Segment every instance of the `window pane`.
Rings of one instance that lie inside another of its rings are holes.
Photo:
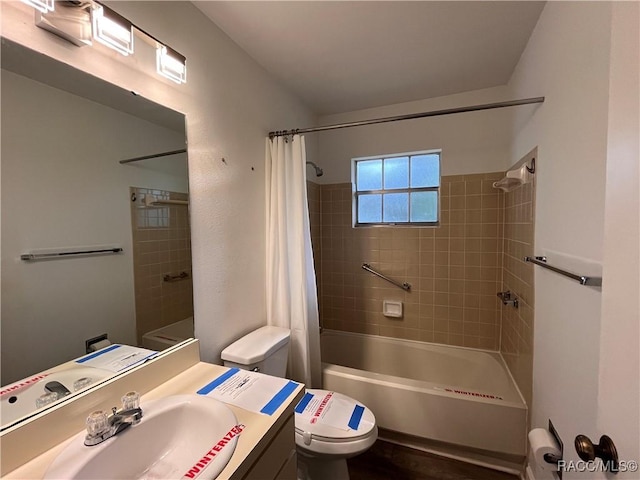
[[[358,191],[367,190],[378,190],[382,189],[382,160],[369,160],[365,161],[358,161],[356,165],[357,170],[356,175],[357,181],[356,188]]]
[[[408,188],[409,184],[409,157],[399,157],[397,158],[384,159],[384,189],[389,189]]]
[[[436,191],[429,191],[427,192],[413,192],[410,194],[411,198],[411,222],[438,222],[438,195]]]
[[[382,221],[382,194],[365,194],[358,196],[358,214],[357,223],[378,223]]]
[[[393,194],[385,194],[383,204],[383,222],[408,222],[408,193],[395,193]]]
[[[427,155],[411,156],[411,187],[415,188],[420,187],[435,187],[440,185],[440,175],[439,154],[429,154]]]

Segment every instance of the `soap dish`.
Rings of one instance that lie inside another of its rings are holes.
[[[403,314],[403,303],[399,301],[393,301],[383,300],[383,315],[387,317],[398,318],[402,318]]]

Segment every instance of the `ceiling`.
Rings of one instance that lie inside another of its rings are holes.
[[[192,2],[254,59],[318,114],[331,114],[440,96],[507,84],[544,6],[544,2],[530,1],[208,1]]]

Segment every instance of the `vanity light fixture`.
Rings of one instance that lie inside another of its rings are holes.
[[[112,10],[100,4],[95,3],[92,9],[91,13],[93,32],[93,38],[97,41],[115,50],[125,56],[132,54],[134,50],[133,39],[133,24],[123,17]]]
[[[24,3],[38,10],[43,13],[46,13],[54,11],[54,0],[20,0]]]
[[[186,58],[171,48],[161,44],[159,44],[156,50],[156,54],[157,72],[161,75],[179,84],[186,83]]]
[[[133,55],[134,51],[134,36],[138,35],[142,40],[156,50],[156,67],[157,73],[178,84],[185,84],[187,70],[185,57],[124,17],[96,0],[73,0],[59,1],[59,9],[55,10],[55,0],[20,0],[37,10],[35,20],[36,25],[80,47],[92,44],[92,38],[97,41],[125,56]]]
[[[40,11],[35,10],[35,25],[48,31],[80,47],[92,45],[91,7],[89,2],[84,1],[74,2],[65,1],[63,2],[57,2],[56,10],[44,13]]]

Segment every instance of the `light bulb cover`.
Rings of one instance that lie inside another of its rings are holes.
[[[179,84],[186,83],[186,57],[185,57],[169,47],[159,44],[156,50],[157,72],[161,75]]]
[[[123,17],[114,11],[100,4],[95,4],[91,12],[93,34],[93,38],[97,41],[125,56],[132,54],[134,50],[134,45],[133,24]]]
[[[54,11],[54,0],[20,0],[24,3],[34,8],[43,13],[46,13]]]

